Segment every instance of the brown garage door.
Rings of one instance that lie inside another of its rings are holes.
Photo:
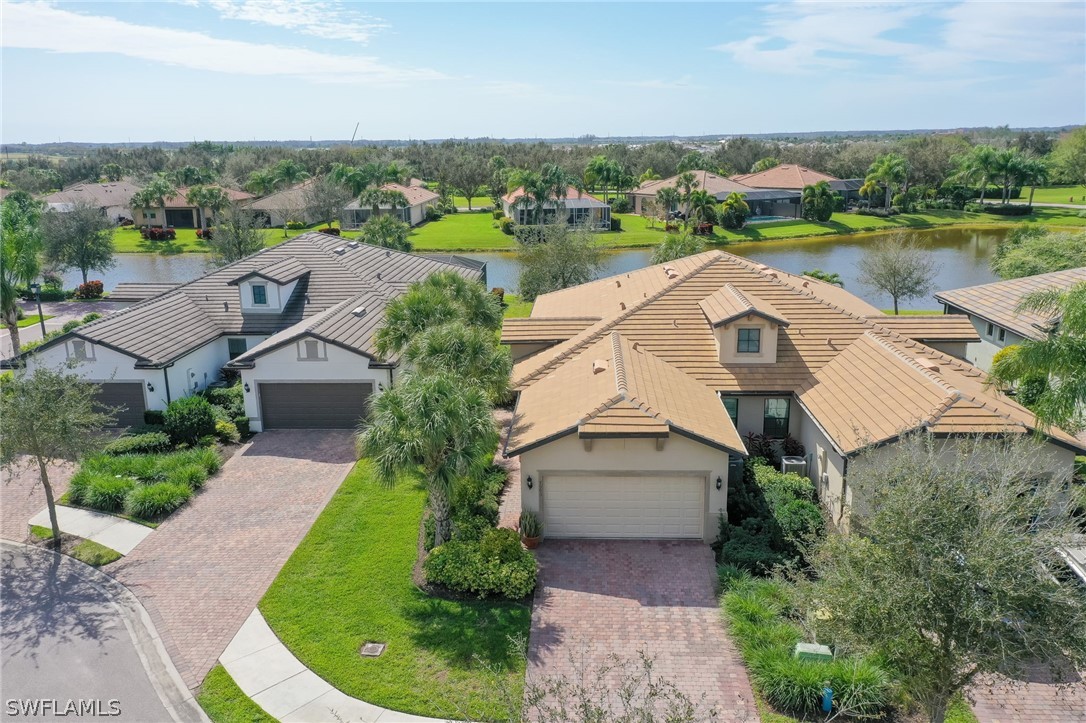
[[[373,392],[373,383],[259,383],[263,429],[289,428],[355,428],[366,413],[369,397]]]
[[[97,398],[98,403],[108,408],[119,408],[112,412],[116,416],[116,427],[130,427],[142,425],[144,421],[145,402],[143,391],[143,384],[139,382],[105,382],[98,385],[100,389]]]

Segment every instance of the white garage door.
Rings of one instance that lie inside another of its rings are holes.
[[[542,483],[544,527],[544,535],[554,538],[665,538],[703,538],[705,479],[700,477],[682,476],[601,476],[547,475]]]

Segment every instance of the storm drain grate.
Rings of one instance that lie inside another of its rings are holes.
[[[387,647],[385,643],[367,642],[360,649],[360,655],[364,657],[379,657],[384,652]]]

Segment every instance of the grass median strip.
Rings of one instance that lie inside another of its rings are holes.
[[[197,700],[209,718],[216,723],[276,723],[276,719],[269,715],[246,695],[242,691],[222,665],[216,665],[205,678],[198,695]]]

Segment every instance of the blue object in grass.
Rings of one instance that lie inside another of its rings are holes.
[[[827,714],[832,713],[833,697],[833,690],[827,685],[823,688],[822,705],[822,711]]]

